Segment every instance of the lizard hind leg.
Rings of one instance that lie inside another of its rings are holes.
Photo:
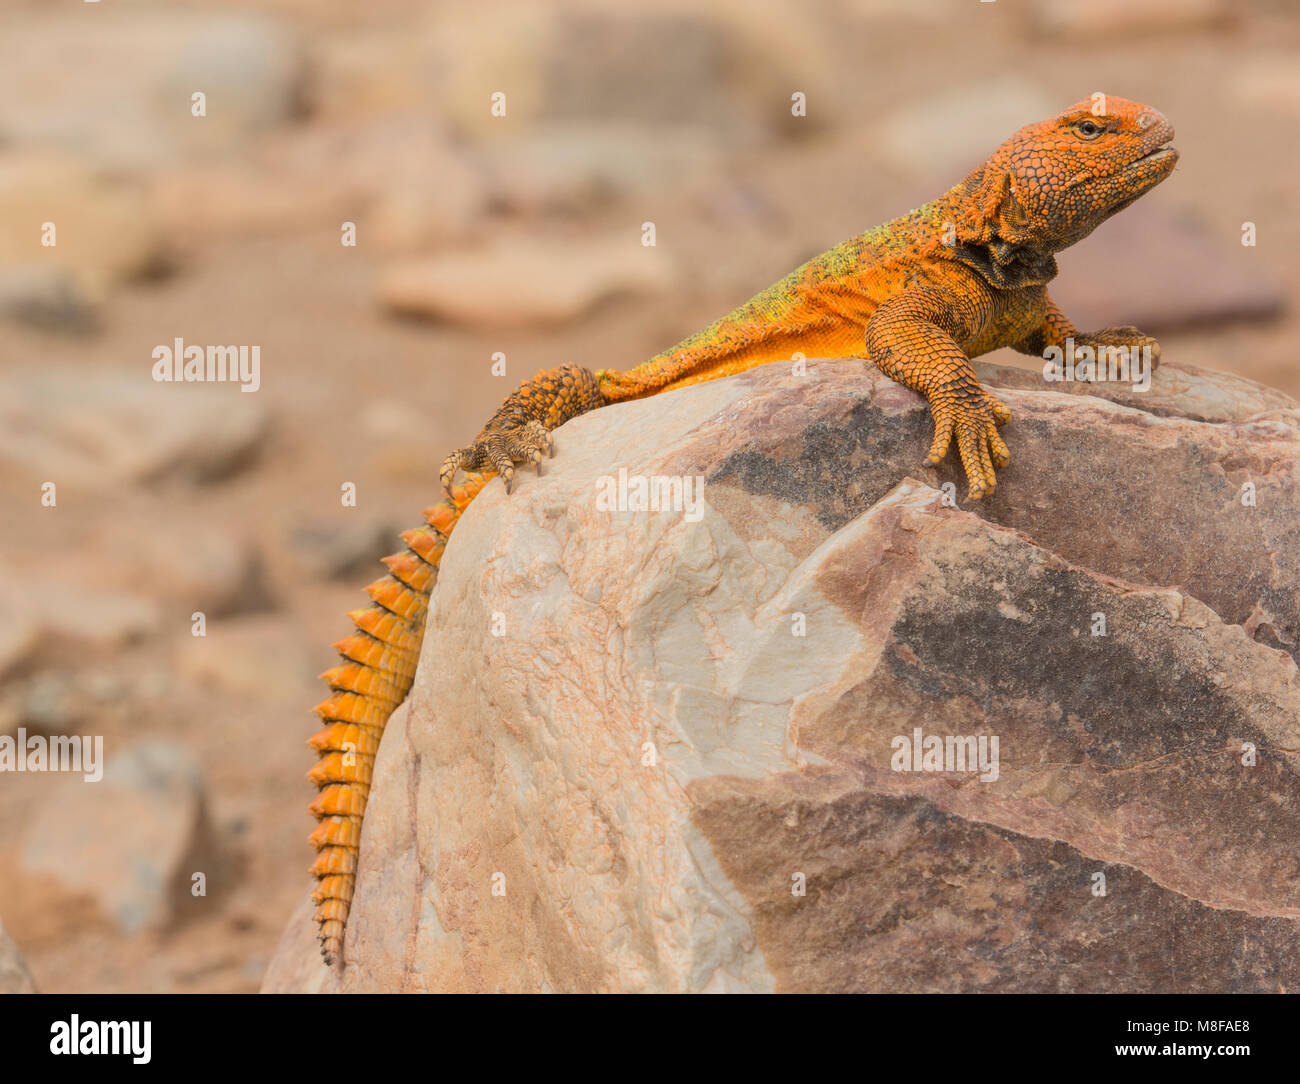
[[[516,464],[533,463],[540,470],[541,459],[555,455],[551,431],[571,418],[608,403],[597,375],[582,367],[569,365],[546,370],[523,384],[508,397],[471,444],[450,453],[442,463],[439,476],[444,490],[449,493],[458,470],[485,471],[501,475],[508,494],[512,489]]]

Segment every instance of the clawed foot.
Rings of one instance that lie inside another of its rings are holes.
[[[493,470],[502,477],[507,493],[511,493],[515,472],[515,464],[534,463],[540,476],[542,459],[554,456],[554,445],[549,431],[538,421],[510,415],[499,415],[487,424],[474,442],[449,454],[440,468],[440,480],[446,495],[451,496],[453,483],[458,470],[474,471]]]
[[[1131,326],[1104,328],[1100,331],[1074,335],[1074,346],[1076,351],[1081,347],[1090,347],[1094,352],[1097,376],[1108,369],[1103,351],[1116,348],[1125,348],[1128,352],[1128,362],[1130,369],[1134,362],[1143,356],[1142,351],[1149,348],[1150,366],[1152,371],[1158,368],[1161,353],[1159,344],[1156,339]]]
[[[456,471],[492,471],[502,476],[508,494],[513,484],[516,464],[533,463],[541,474],[541,459],[555,455],[551,432],[569,419],[605,404],[598,377],[586,368],[568,365],[547,370],[525,382],[509,396],[471,444],[455,451],[446,457],[440,470],[440,482],[450,498]]]
[[[1009,449],[996,430],[1010,420],[1011,414],[1005,405],[982,389],[976,381],[963,379],[937,390],[929,399],[935,423],[935,437],[926,461],[937,466],[946,455],[954,435],[969,484],[968,499],[978,500],[993,493],[996,487],[995,468],[1004,468],[1010,461]]]

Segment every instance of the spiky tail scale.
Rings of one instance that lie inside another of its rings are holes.
[[[327,725],[308,742],[319,751],[319,760],[308,776],[320,789],[310,808],[320,822],[310,838],[318,853],[312,871],[320,882],[314,895],[322,956],[329,965],[339,956],[354,890],[361,824],[372,778],[374,761],[385,724],[412,686],[418,662],[428,604],[445,545],[462,512],[493,476],[502,475],[509,493],[515,463],[536,462],[554,451],[549,432],[573,417],[606,404],[599,377],[583,367],[567,365],[543,371],[511,393],[470,446],[453,451],[441,465],[440,480],[449,497],[424,511],[428,526],[403,533],[408,549],[384,560],[391,572],[367,587],[373,605],[350,613],[358,631],[335,644],[343,662],[320,676],[330,684],[331,696],[315,708]],[[465,471],[463,484],[451,484],[460,470]]]
[[[466,475],[463,483],[452,487],[452,496],[425,510],[426,526],[402,533],[407,549],[383,559],[390,572],[366,588],[373,604],[350,613],[357,631],[335,644],[342,663],[320,675],[330,685],[331,695],[314,709],[326,726],[308,741],[319,753],[319,760],[308,776],[320,790],[310,809],[320,822],[310,838],[318,853],[311,871],[319,880],[313,899],[322,955],[328,965],[338,957],[354,891],[361,824],[369,793],[375,757],[386,722],[411,688],[418,663],[428,603],[446,542],[460,515],[494,474],[487,472]]]

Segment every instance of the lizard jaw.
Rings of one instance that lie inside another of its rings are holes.
[[[1167,143],[1154,148],[1146,153],[1136,160],[1137,162],[1160,160],[1172,156],[1176,161],[1179,155],[1178,150],[1169,143]]]

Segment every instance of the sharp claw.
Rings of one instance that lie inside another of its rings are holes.
[[[444,459],[439,472],[441,486],[448,497],[451,497],[451,490],[454,480],[458,464],[448,469],[453,460],[458,459],[458,453],[453,452]]]

